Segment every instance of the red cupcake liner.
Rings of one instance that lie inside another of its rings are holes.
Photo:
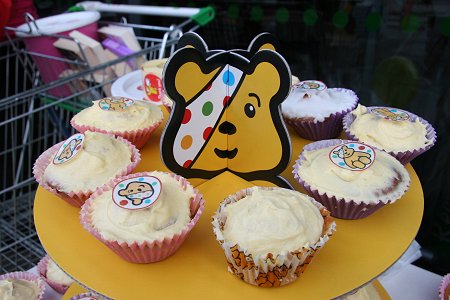
[[[101,129],[97,127],[88,125],[81,125],[77,123],[73,117],[70,122],[73,128],[75,128],[78,132],[83,133],[87,131],[100,132],[100,133],[109,134],[119,137],[119,136],[126,139],[136,146],[140,150],[147,142],[150,138],[153,132],[159,127],[163,120],[163,117],[155,123],[145,128],[141,129],[127,131],[113,130],[107,130]]]
[[[319,210],[324,219],[324,223],[321,237],[316,243],[307,245],[296,250],[285,254],[272,255],[271,253],[264,256],[254,256],[246,249],[237,244],[224,241],[223,230],[226,221],[226,217],[222,215],[222,211],[228,204],[236,202],[248,195],[249,196],[255,187],[242,190],[234,194],[229,196],[222,201],[213,217],[212,222],[213,230],[217,240],[224,251],[227,260],[229,272],[238,277],[245,282],[256,286],[265,287],[279,287],[290,283],[294,281],[304,272],[311,262],[313,258],[329,239],[335,230],[336,225],[329,213],[322,205],[311,198],[311,201]],[[270,190],[281,188],[257,187]]]
[[[56,282],[47,278],[46,273],[47,275],[47,269],[50,258],[47,254],[46,256],[45,256],[41,259],[37,265],[37,269],[40,275],[48,285],[58,293],[60,294],[64,294],[67,290],[69,286],[62,284]]]
[[[0,280],[11,279],[18,279],[23,280],[30,281],[36,284],[40,292],[39,293],[38,300],[44,299],[43,298],[43,297],[45,289],[45,284],[43,280],[37,275],[27,272],[11,272],[13,273],[8,273],[1,275],[0,276]]]
[[[40,185],[48,191],[56,195],[68,203],[76,207],[81,207],[86,200],[94,193],[94,190],[82,191],[74,191],[67,193],[58,190],[45,181],[43,177],[45,171],[47,167],[51,162],[53,157],[64,142],[64,140],[48,149],[39,156],[33,167],[33,173],[36,180]],[[121,137],[117,137],[116,139],[126,144],[129,148],[131,152],[131,163],[120,172],[110,179],[129,174],[133,171],[141,159],[140,154],[136,147],[127,140]],[[109,136],[114,137],[113,135],[109,134]]]
[[[426,138],[432,141],[429,145],[418,149],[414,149],[406,151],[389,151],[382,149],[392,155],[404,165],[408,163],[418,156],[425,152],[429,149],[435,144],[437,137],[435,129],[427,121],[420,117],[412,113],[406,111],[410,116],[410,120],[414,122],[417,119],[426,126]],[[348,139],[356,141],[360,141],[356,136],[351,133],[349,129],[351,125],[356,118],[350,111],[343,119],[343,128],[346,135]],[[367,107],[367,109],[382,108],[386,108],[381,106],[374,106],[370,107]]]
[[[289,118],[283,115],[285,122],[291,126],[301,137],[306,139],[316,141],[325,139],[329,139],[338,137],[342,131],[342,121],[345,115],[355,109],[357,105],[359,100],[357,95],[351,90],[342,88],[334,88],[328,90],[333,90],[342,92],[347,93],[354,97],[355,101],[353,105],[349,108],[336,113],[332,114],[324,119],[323,121],[307,120],[300,118]]]
[[[330,211],[332,216],[337,218],[350,220],[366,218],[367,217],[374,213],[382,207],[390,203],[393,203],[402,196],[389,200],[381,199],[375,203],[358,203],[358,202],[348,198],[337,197],[326,192],[323,193],[319,192],[317,188],[303,180],[298,173],[302,163],[304,160],[304,152],[323,148],[331,146],[335,146],[350,141],[337,139],[331,139],[329,140],[319,141],[306,145],[298,159],[295,163],[293,173],[295,178],[303,187],[308,194],[323,205]],[[409,181],[403,192],[402,195],[409,189]]]
[[[101,233],[93,226],[91,216],[92,210],[92,204],[95,199],[105,191],[111,190],[120,181],[140,176],[149,176],[150,172],[141,172],[117,178],[104,185],[100,188],[86,201],[81,210],[80,215],[81,224],[89,232],[100,241],[121,257],[126,260],[133,263],[151,263],[160,261],[174,254],[183,243],[192,229],[198,221],[204,209],[205,202],[202,195],[194,188],[195,195],[191,200],[190,204],[191,220],[182,231],[176,234],[171,237],[167,237],[162,240],[158,240],[149,242],[138,243],[136,242],[132,243],[112,241],[104,239]],[[174,178],[180,183],[182,188],[186,189],[190,184],[186,179],[178,175],[164,172],[159,172],[168,174]]]

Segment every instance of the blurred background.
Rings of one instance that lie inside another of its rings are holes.
[[[442,275],[450,270],[450,102],[450,1],[443,0],[403,1],[382,1],[372,0],[350,1],[267,1],[113,1],[113,3],[194,7],[214,6],[218,15],[212,22],[196,30],[212,49],[246,48],[254,36],[262,32],[270,32],[277,37],[281,45],[281,53],[290,65],[292,73],[302,80],[313,79],[324,81],[328,87],[344,87],[356,91],[363,105],[381,105],[397,107],[410,111],[428,120],[436,129],[438,138],[435,146],[412,162],[422,184],[425,201],[425,210],[421,227],[416,239],[422,247],[422,258],[414,264]],[[0,193],[0,273],[32,267],[44,253],[35,234],[32,217],[22,212],[32,210],[32,198],[28,195],[34,192],[36,185],[30,181],[25,189]],[[63,12],[76,3],[75,1],[35,1],[36,14],[43,17]],[[168,26],[175,21],[170,18],[156,18],[132,15],[127,18],[132,23]],[[12,213],[11,199],[23,198],[24,208],[15,206]],[[117,21],[117,15],[102,13],[102,19]],[[10,219],[12,214],[17,221],[23,214],[23,221],[15,223],[12,229]],[[9,96],[4,85],[0,90],[0,99]],[[7,112],[0,110],[0,122],[10,117]],[[7,233],[15,230],[24,234],[19,237]],[[4,70],[6,61],[2,60],[0,69]],[[4,179],[2,189],[8,185],[8,179]],[[23,168],[31,168],[25,163]],[[2,73],[6,77],[13,75]],[[0,77],[2,83],[5,78]]]

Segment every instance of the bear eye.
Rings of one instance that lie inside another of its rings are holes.
[[[140,192],[143,190],[139,188],[136,190]]]
[[[134,191],[132,189],[128,191],[131,193]]]
[[[247,103],[244,108],[244,111],[247,116],[247,117],[252,118],[255,116],[256,110],[255,112],[255,108],[251,103]]]

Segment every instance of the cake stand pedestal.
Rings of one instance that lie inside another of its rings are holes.
[[[395,203],[384,207],[367,218],[359,220],[344,220],[336,219],[337,230],[299,279],[289,285],[278,288],[259,288],[245,283],[227,271],[227,265],[223,252],[215,238],[210,224],[212,215],[223,198],[241,189],[254,185],[226,171],[211,180],[192,179],[188,180],[199,189],[206,201],[205,210],[198,223],[180,249],[172,256],[161,262],[150,264],[132,264],[122,259],[84,230],[79,221],[79,208],[71,206],[56,196],[39,187],[35,196],[34,213],[36,229],[42,245],[53,260],[82,286],[114,299],[147,299],[151,298],[170,299],[276,299],[331,299],[349,292],[374,279],[395,263],[406,250],[415,237],[420,225],[424,206],[423,194],[420,182],[411,165],[406,165],[411,178],[411,186],[407,193]],[[160,159],[159,142],[162,126],[142,150],[142,161],[135,172],[157,170],[168,171]],[[291,164],[282,175],[290,181],[297,190],[304,192],[292,175],[292,166],[304,145],[310,142],[300,138],[291,131],[293,154]],[[268,182],[258,182],[258,185],[272,186]]]

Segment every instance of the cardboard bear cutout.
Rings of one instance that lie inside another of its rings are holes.
[[[291,148],[290,139],[280,113],[279,106],[289,93],[291,84],[291,76],[289,68],[283,57],[271,49],[275,49],[272,36],[263,33],[254,39],[247,50],[209,50],[203,40],[197,34],[189,33],[181,38],[179,44],[182,48],[176,51],[166,63],[163,78],[165,91],[174,102],[171,114],[161,139],[161,154],[164,162],[170,170],[187,178],[199,178],[210,179],[225,171],[229,171],[249,181],[258,180],[266,180],[285,187],[290,185],[278,175],[287,167],[291,156]]]

